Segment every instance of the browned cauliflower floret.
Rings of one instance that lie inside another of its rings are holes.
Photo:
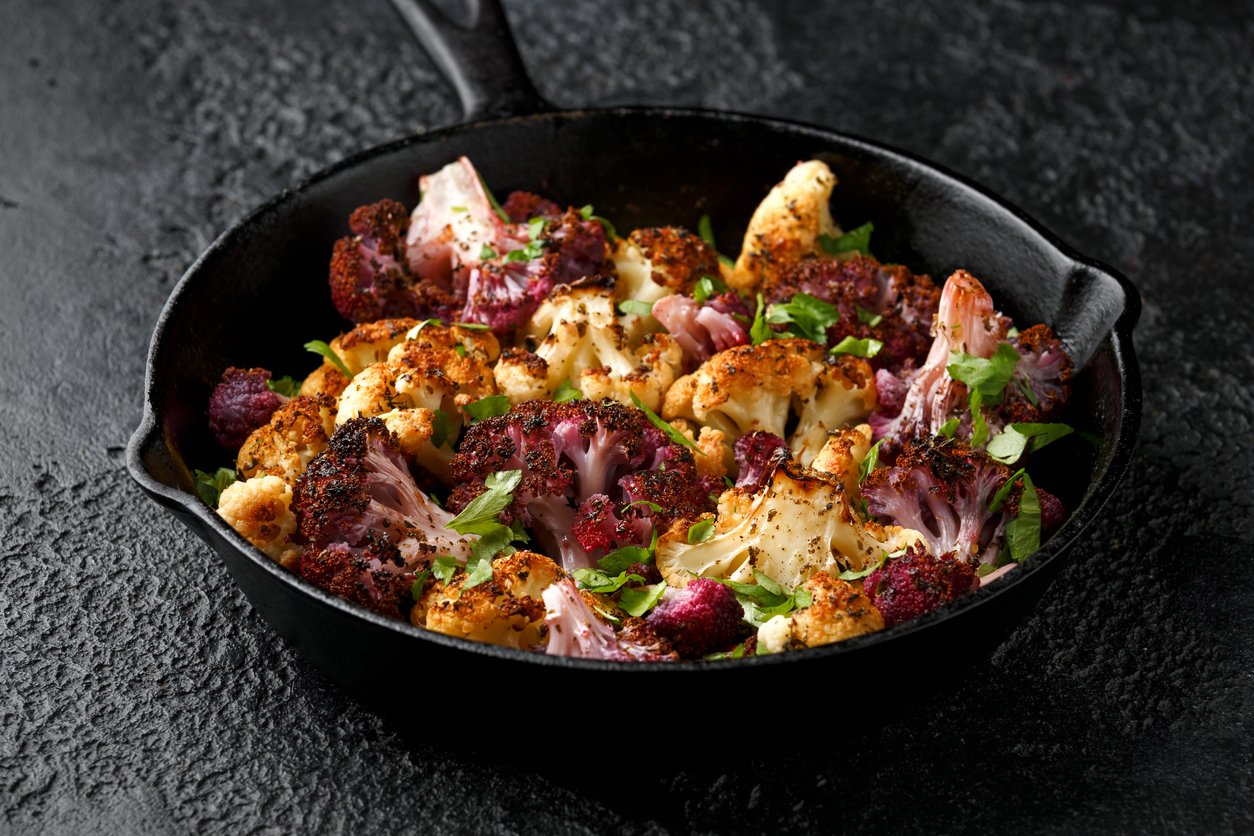
[[[839,430],[831,434],[811,463],[812,468],[827,474],[844,485],[846,493],[855,503],[861,499],[859,483],[861,463],[869,451],[872,438],[872,430],[868,424],[860,424],[854,428]]]
[[[354,375],[358,373],[371,364],[384,360],[393,346],[405,339],[406,332],[418,325],[418,321],[411,318],[394,318],[362,324],[330,341],[330,347]],[[327,360],[305,379],[301,387],[300,394],[311,395],[322,393],[337,399],[350,381],[335,364]]]
[[[755,346],[737,346],[713,356],[694,372],[679,378],[667,393],[661,414],[667,419],[683,418],[721,431],[728,445],[747,432],[765,431],[785,439],[790,415],[798,418],[791,440],[792,452],[802,464],[808,464],[826,441],[828,434],[853,421],[864,419],[874,407],[876,394],[872,370],[866,360],[846,355],[827,357],[821,346],[803,338],[769,340]]]
[[[272,475],[262,475],[242,481],[236,481],[224,489],[219,497],[217,512],[228,524],[256,547],[286,568],[291,568],[299,558],[300,548],[289,541],[296,530],[296,519],[290,508],[293,497],[292,486],[280,478]]]
[[[787,616],[775,616],[760,627],[758,633],[758,647],[767,652],[776,652],[797,647],[816,647],[841,641],[860,635],[884,629],[885,623],[882,616],[862,589],[861,585],[842,580],[827,572],[818,572],[805,581],[802,587],[810,593],[812,604]]]
[[[266,474],[277,476],[293,485],[311,460],[325,450],[335,425],[335,401],[327,395],[297,396],[275,411],[269,422],[253,432],[241,447],[237,457],[236,468],[246,478]]]
[[[876,405],[877,392],[872,369],[867,361],[858,357],[843,354],[827,357],[818,372],[813,397],[801,399],[797,425],[792,434],[790,445],[794,456],[803,464],[810,464],[815,455],[822,449],[830,433],[867,417]]]
[[[541,592],[566,575],[550,558],[526,550],[495,559],[491,579],[469,589],[463,588],[468,574],[461,572],[447,585],[433,584],[411,612],[412,623],[447,635],[516,648],[531,648],[541,642],[545,613]]]
[[[462,423],[461,406],[497,393],[489,362],[499,354],[499,345],[490,332],[432,323],[413,331],[410,338],[393,346],[384,361],[371,364],[357,374],[341,395],[336,418],[337,426],[357,417],[379,417],[396,436],[402,452],[442,479],[448,479],[448,465],[453,455],[452,444]],[[439,413],[443,413],[445,425],[441,428]]]
[[[638,341],[631,340],[615,312],[613,290],[596,285],[572,287],[563,285],[556,288],[532,318],[528,337],[538,343],[534,353],[517,349],[504,352],[494,369],[496,383],[515,405],[530,400],[551,398],[559,386],[568,381],[591,400],[609,398],[630,406],[632,393],[655,411],[682,364],[682,353],[677,343],[667,334],[651,334]]]
[[[735,487],[722,493],[712,535],[700,543],[689,543],[690,520],[677,521],[660,539],[656,551],[656,563],[663,576],[671,586],[683,585],[692,577],[724,578],[753,583],[756,569],[790,590],[818,571],[860,570],[886,552],[892,552],[920,539],[916,532],[864,520],[855,510],[842,484],[823,473],[788,462],[782,463],[758,491]]]
[[[732,286],[745,291],[752,291],[775,280],[782,270],[808,256],[819,254],[819,235],[838,237],[842,233],[831,216],[829,202],[837,178],[822,161],[812,160],[796,164],[758,206],[747,227],[742,250],[730,277]]]
[[[673,293],[689,294],[697,280],[706,275],[720,277],[720,267],[717,252],[698,236],[680,227],[660,227],[634,230],[628,238],[619,239],[612,257],[618,277],[614,288],[616,301],[635,300],[650,303]],[[660,325],[651,317],[628,314],[621,320],[631,336],[650,331],[660,330]]]

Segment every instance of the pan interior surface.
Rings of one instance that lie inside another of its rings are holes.
[[[1087,366],[1076,378],[1068,421],[1102,440],[1096,449],[1073,440],[1046,464],[1038,481],[1058,493],[1074,514],[1057,541],[1073,538],[1115,485],[1136,428],[1126,433],[1129,409],[1139,395],[1126,389],[1128,359],[1114,328],[1135,302],[1118,279],[1098,266],[1078,258],[1009,207],[942,171],[907,156],[827,131],[777,121],[693,111],[620,110],[550,113],[458,127],[411,138],[358,155],[275,199],[223,236],[189,271],[162,314],[149,359],[148,405],[160,443],[131,457],[141,484],[188,519],[227,558],[262,563],[191,491],[190,468],[209,469],[228,463],[209,435],[204,406],[223,369],[230,365],[267,367],[277,375],[304,375],[316,362],[301,346],[312,339],[328,340],[348,327],[331,306],[326,279],[332,243],[347,233],[347,217],[359,205],[393,197],[411,208],[420,200],[416,178],[465,154],[500,197],[515,189],[535,190],[561,204],[592,205],[622,231],[659,224],[695,228],[700,215],[709,213],[720,248],[734,254],[755,205],[795,162],[811,158],[826,160],[838,177],[832,213],[845,228],[873,222],[872,252],[883,262],[900,262],[941,282],[954,268],[965,267],[985,282],[999,307],[1021,324],[1047,322]],[[337,609],[321,593],[291,576],[286,583],[289,592]],[[412,642],[412,628],[398,623],[385,628]],[[352,617],[378,628],[382,619],[353,611]],[[300,619],[293,602],[280,618]],[[272,576],[278,567],[251,567]]]

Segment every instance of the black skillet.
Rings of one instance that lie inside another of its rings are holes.
[[[128,469],[143,489],[214,547],[257,611],[292,645],[337,684],[376,703],[451,685],[458,695],[485,688],[650,688],[693,699],[730,686],[779,686],[810,676],[873,676],[875,681],[926,680],[929,671],[985,655],[1024,616],[1056,574],[1066,548],[1094,521],[1128,465],[1139,423],[1141,390],[1131,336],[1140,308],[1139,296],[1124,276],[1079,255],[1012,206],[942,168],[891,148],[819,127],[725,112],[643,107],[556,111],[543,101],[529,81],[496,0],[478,3],[467,28],[453,25],[424,0],[393,0],[402,16],[458,91],[468,123],[411,137],[358,154],[283,192],[222,235],[187,271],[159,317],[148,359],[144,416],[128,447]],[[515,189],[537,190],[561,203],[592,204],[622,229],[663,224],[694,226],[701,213],[714,216],[716,238],[726,246],[737,242],[755,205],[796,161],[825,159],[839,177],[832,211],[845,226],[874,221],[876,255],[942,277],[962,266],[983,279],[1001,308],[1021,323],[1048,322],[1060,333],[1083,370],[1077,377],[1070,421],[1100,438],[1098,449],[1065,440],[1034,471],[1038,482],[1060,494],[1071,512],[1063,528],[1025,565],[960,601],[911,623],[844,643],[802,652],[724,662],[638,665],[549,657],[446,637],[360,610],[285,572],[248,544],[195,496],[190,468],[210,469],[224,463],[208,432],[204,405],[225,366],[266,366],[278,374],[302,372],[313,362],[300,346],[309,339],[329,338],[347,327],[331,307],[325,279],[331,247],[354,207],[390,196],[411,206],[418,202],[417,177],[466,154],[500,195]]]

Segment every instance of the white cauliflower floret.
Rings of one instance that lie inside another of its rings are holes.
[[[499,346],[490,332],[433,324],[411,330],[409,337],[391,348],[385,361],[368,366],[353,378],[340,397],[336,420],[337,426],[357,417],[379,417],[396,436],[402,452],[445,481],[449,479],[448,467],[453,455],[452,444],[463,422],[460,407],[497,392],[488,362],[499,354]]]
[[[679,345],[666,334],[652,334],[634,346],[615,314],[613,291],[600,286],[557,287],[532,318],[529,337],[539,342],[534,352],[517,349],[504,352],[493,371],[498,386],[514,405],[529,400],[551,398],[561,384],[568,381],[590,399],[610,398],[630,406],[632,393],[653,410],[658,408],[664,393],[673,381],[683,359]]]
[[[694,372],[679,378],[667,393],[661,413],[667,420],[681,418],[720,430],[729,445],[746,432],[765,431],[786,439],[790,415],[799,417],[790,446],[799,462],[808,464],[826,441],[828,434],[849,423],[866,417],[874,407],[876,394],[872,370],[866,360],[846,355],[826,357],[823,348],[814,342],[798,338],[770,340],[755,346],[738,346],[713,356]]]
[[[288,569],[299,558],[300,548],[289,541],[296,530],[296,519],[290,508],[293,497],[292,486],[277,476],[264,475],[241,481],[236,481],[224,489],[219,496],[217,512],[233,529],[268,556]]]
[[[685,294],[690,292],[697,280],[706,275],[716,277],[720,275],[718,253],[698,236],[680,227],[659,227],[634,230],[628,238],[620,238],[611,257],[615,264],[617,276],[614,292],[616,301],[633,300],[651,303],[673,293]],[[660,325],[651,317],[627,314],[621,319],[630,336],[637,337],[647,331],[660,331]]]
[[[803,586],[810,594],[812,604],[787,616],[777,615],[759,627],[757,637],[760,650],[772,653],[798,647],[817,647],[884,629],[885,623],[882,616],[859,585],[840,579],[827,572],[817,572],[804,582]]]
[[[816,159],[794,166],[757,207],[747,227],[742,249],[728,282],[736,288],[750,292],[774,280],[783,269],[805,257],[821,254],[818,243],[820,235],[837,237],[842,233],[830,214],[829,201],[837,179],[827,165]]]
[[[253,432],[241,447],[237,456],[236,469],[246,478],[266,474],[277,476],[293,484],[311,460],[325,450],[335,426],[335,401],[327,395],[296,396],[275,411],[268,422]]]
[[[856,504],[861,501],[860,488],[860,467],[870,448],[872,439],[872,430],[868,424],[860,424],[854,428],[838,430],[830,435],[809,466],[822,472],[844,485],[846,493]]]
[[[396,318],[364,323],[330,341],[330,347],[349,369],[354,376],[370,365],[384,360],[393,346],[404,340],[407,332],[418,325],[418,321],[411,318]],[[326,360],[303,381],[300,391],[302,395],[326,394],[337,399],[349,382],[349,378],[330,360]]]
[[[798,424],[792,435],[790,446],[794,456],[802,465],[810,465],[813,459],[827,441],[829,434],[844,427],[851,422],[865,419],[876,406],[877,396],[873,372],[866,360],[848,355],[838,355],[827,358],[818,374],[814,396],[801,401]]]
[[[892,552],[922,538],[915,532],[863,520],[854,509],[842,484],[818,472],[787,461],[780,465],[757,493],[736,487],[722,493],[713,533],[705,542],[688,543],[689,520],[677,521],[659,541],[656,551],[657,566],[668,583],[681,586],[691,577],[713,577],[753,583],[756,569],[787,588],[795,588],[817,571],[837,573],[851,569],[858,572],[885,552]]]
[[[411,621],[417,625],[447,635],[521,649],[530,649],[541,642],[546,611],[541,595],[548,586],[565,577],[565,573],[548,557],[527,550],[494,559],[492,578],[467,590],[464,585],[469,574],[463,572],[447,585],[434,584],[411,611]]]

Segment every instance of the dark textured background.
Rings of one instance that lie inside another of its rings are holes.
[[[1028,2],[796,3],[771,11],[748,2],[508,3],[524,56],[544,93],[561,105],[640,102],[718,106],[812,121],[900,145],[987,184],[1089,254],[1129,274],[1146,300],[1137,340],[1147,391],[1142,441],[1121,495],[1077,548],[1041,605],[993,656],[949,690],[884,726],[859,729],[857,705],[811,683],[781,682],[778,694],[729,694],[725,705],[694,707],[631,710],[647,735],[568,731],[537,714],[503,722],[500,737],[516,758],[402,741],[389,725],[342,697],[277,640],[247,605],[208,549],[143,497],[124,474],[121,452],[140,415],[140,384],[151,326],[178,276],[209,241],[266,196],[357,149],[458,118],[457,102],[383,2],[6,2],[0,3],[0,454],[0,543],[0,830],[58,833],[421,829],[523,832],[815,831],[1148,832],[1248,831],[1254,827],[1251,729],[1254,585],[1249,524],[1254,504],[1254,327],[1246,295],[1254,246],[1254,23],[1227,4]],[[744,760],[719,769],[677,767],[669,747],[693,745],[676,717],[695,718],[707,735],[729,720],[744,730]],[[576,706],[578,716],[612,716],[635,695],[535,695],[536,702]],[[850,745],[832,753],[807,751],[806,727],[848,723]],[[413,711],[477,725],[436,682]],[[569,752],[569,766],[533,772],[516,762],[541,749]]]

